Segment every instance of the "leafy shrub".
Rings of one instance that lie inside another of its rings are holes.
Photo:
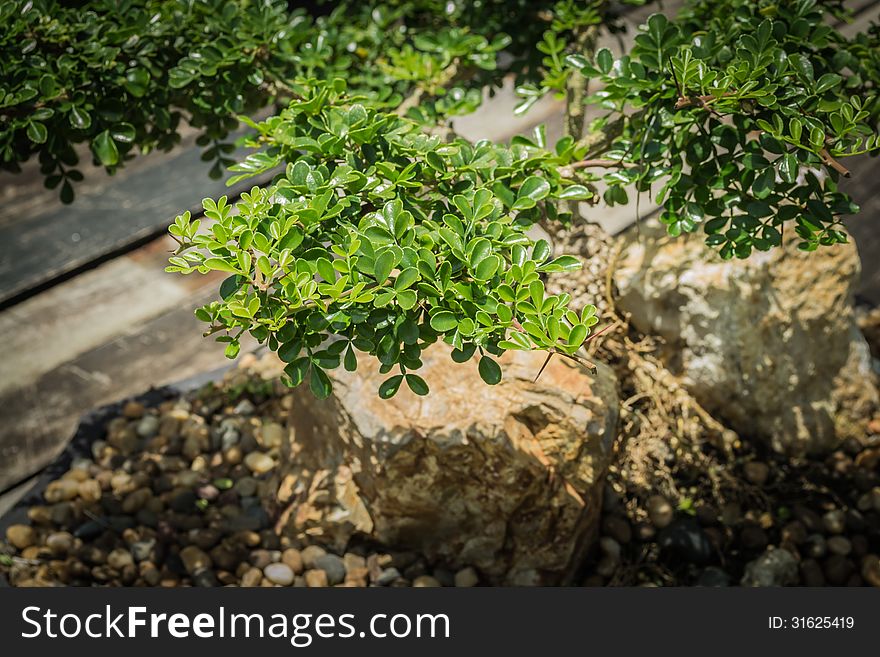
[[[604,48],[590,58],[575,54],[568,59],[584,76],[601,81],[603,87],[588,100],[610,111],[605,119],[619,130],[621,136],[589,156],[598,159],[583,164],[612,170],[601,177],[609,185],[604,198],[610,204],[626,202],[628,184],[644,193],[656,180],[664,183],[657,197],[664,207],[660,218],[672,236],[703,229],[709,246],[717,247],[723,257],[747,257],[752,249],[765,250],[780,244],[784,225],[793,220],[804,250],[846,241],[841,217],[859,209],[836,187],[839,178],[850,174],[839,159],[877,149],[877,33],[848,40],[830,26],[828,7],[811,0],[784,3],[731,0],[724,2],[704,0],[692,3],[674,23],[661,14],[651,15],[628,54],[617,60]]]
[[[215,163],[210,175],[220,177],[234,147],[225,140],[238,125],[237,114],[250,114],[278,100],[283,105],[290,99],[289,82],[296,79],[345,77],[353,89],[370,94],[374,104],[393,109],[414,93],[418,102],[410,103],[412,116],[428,123],[473,110],[482,101],[482,87],[498,83],[503,72],[535,70],[534,47],[548,23],[563,31],[577,27],[578,14],[571,13],[575,1],[489,0],[480,3],[427,0],[354,0],[339,2],[330,14],[314,17],[300,9],[290,10],[285,0],[89,0],[84,7],[69,7],[55,0],[9,0],[0,4],[0,164],[12,172],[33,155],[38,155],[48,188],[59,188],[62,200],[69,202],[74,198],[73,184],[82,179],[75,144],[89,143],[94,163],[115,171],[138,151],[169,150],[180,140],[180,129],[184,121],[202,130],[198,143],[206,148],[202,158]],[[497,54],[504,47],[510,55],[505,70],[497,71]]]
[[[331,85],[313,82],[302,86],[295,101],[279,115],[253,126],[258,133],[249,144],[264,148],[233,168],[244,178],[286,162],[286,169],[269,188],[254,188],[232,207],[225,198],[204,201],[206,227],[187,213],[178,217],[170,231],[180,245],[167,270],[185,273],[219,270],[230,274],[221,287],[221,298],[196,313],[227,343],[227,356],[237,356],[240,336],[247,330],[285,360],[288,382],[295,386],[307,379],[318,397],[330,395],[331,385],[325,369],[358,367],[356,349],[378,357],[383,372],[399,371],[382,383],[380,396],[393,396],[404,380],[415,394],[427,394],[428,386],[414,371],[421,367],[420,352],[440,338],[454,346],[453,358],[466,361],[479,351],[479,371],[487,383],[498,383],[502,372],[492,357],[507,349],[543,349],[573,357],[597,320],[592,307],[579,316],[567,309],[568,295],[547,295],[540,274],[580,267],[570,255],[552,259],[546,241],[531,242],[525,231],[539,220],[565,220],[553,201],[588,199],[591,190],[563,177],[560,169],[580,156],[572,138],[560,141],[553,152],[520,137],[509,147],[458,140],[448,143],[424,133],[417,122],[361,104],[367,99],[344,95],[345,84],[339,79]]]

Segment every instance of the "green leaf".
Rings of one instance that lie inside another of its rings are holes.
[[[75,128],[81,130],[85,130],[89,128],[92,122],[90,114],[85,110],[77,106],[73,106],[70,110],[68,117],[70,125]]]
[[[430,325],[436,332],[443,333],[458,327],[458,321],[456,317],[452,312],[444,311],[440,311],[432,316],[430,320]]]
[[[551,188],[549,183],[546,179],[536,176],[530,176],[522,184],[517,195],[517,203],[521,200],[525,198],[529,199],[534,202],[540,201],[548,196]]]
[[[417,375],[413,374],[406,374],[405,377],[407,384],[411,391],[417,395],[424,396],[429,393],[429,387],[423,379]]]
[[[539,263],[545,262],[551,256],[551,248],[548,242],[543,239],[541,239],[536,242],[532,252],[532,259]]]
[[[587,336],[589,331],[588,327],[580,323],[573,326],[569,334],[568,343],[569,347],[580,347],[583,343]]]
[[[311,374],[309,383],[312,393],[319,399],[326,399],[332,392],[332,384],[329,378],[323,369],[312,363],[311,368]]]
[[[285,374],[289,377],[292,388],[298,386],[304,381],[310,367],[311,365],[308,356],[304,356],[296,359],[285,367],[284,370]]]
[[[826,73],[820,77],[815,86],[815,93],[820,94],[839,85],[842,80],[842,76],[832,73]]]
[[[48,134],[47,129],[44,124],[37,122],[30,122],[27,126],[27,135],[29,139],[35,143],[41,144],[46,142]]]
[[[346,371],[351,372],[355,372],[357,369],[357,357],[355,352],[351,346],[349,346],[345,353],[343,364]]]
[[[475,279],[484,281],[491,279],[495,274],[501,264],[501,259],[495,255],[489,255],[479,262],[474,273]]]
[[[379,387],[379,396],[383,399],[388,399],[394,396],[397,392],[404,378],[404,375],[397,375],[385,380]]]
[[[789,153],[784,155],[780,158],[778,168],[781,178],[788,183],[793,183],[796,181],[799,171],[799,166],[797,158],[794,154]]]
[[[412,285],[419,279],[419,275],[418,270],[414,267],[409,267],[400,272],[400,273],[396,278],[394,285],[395,290],[400,291],[410,287]]]
[[[557,196],[560,200],[587,200],[593,197],[594,195],[588,188],[582,185],[575,184],[564,188]]]
[[[119,142],[128,144],[134,141],[136,134],[135,127],[128,123],[119,123],[114,126],[111,131],[111,135],[114,140]]]
[[[92,142],[92,148],[101,163],[105,166],[112,166],[118,164],[119,154],[116,145],[108,130],[105,130],[97,135]]]
[[[614,59],[611,51],[607,48],[600,48],[596,53],[596,60],[598,68],[602,73],[607,75],[611,70],[614,63]]]
[[[496,361],[487,356],[484,356],[480,359],[478,367],[479,373],[484,382],[490,385],[496,385],[502,380],[502,370]]]
[[[240,273],[236,267],[223,259],[214,257],[215,258],[209,258],[204,261],[204,265],[213,270],[222,271],[232,273]]]
[[[374,267],[374,276],[377,282],[381,284],[387,280],[394,266],[394,255],[389,249],[382,252],[376,259]]]

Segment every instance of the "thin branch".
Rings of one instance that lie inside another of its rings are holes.
[[[851,172],[843,165],[832,157],[825,147],[818,152],[823,162],[823,163],[839,172],[843,176],[848,178],[851,177]]]

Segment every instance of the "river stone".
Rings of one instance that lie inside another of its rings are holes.
[[[338,370],[330,373],[335,391],[328,400],[316,400],[310,391],[297,389],[289,423],[294,430],[285,440],[275,480],[279,487],[280,524],[287,534],[320,540],[340,553],[355,532],[396,549],[410,549],[456,568],[476,566],[491,583],[538,580],[546,584],[568,582],[597,531],[604,479],[612,459],[618,414],[616,382],[608,367],[600,365],[595,376],[586,368],[557,355],[534,383],[547,354],[540,352],[507,352],[501,359],[505,377],[497,386],[488,386],[479,378],[476,359],[460,365],[451,360],[448,346],[438,343],[424,353],[422,375],[433,389],[428,396],[418,397],[403,387],[392,400],[381,400],[376,391],[386,377],[365,363],[356,374]],[[319,485],[328,488],[328,498],[312,505],[309,496]],[[300,481],[298,496],[291,493],[290,481]]]
[[[281,563],[271,563],[263,569],[265,577],[275,584],[283,586],[288,586],[293,583],[295,575],[293,571],[287,564]]]
[[[620,309],[630,314],[633,324],[643,332],[663,336],[668,347],[667,364],[706,409],[727,421],[742,436],[755,436],[768,442],[776,451],[792,455],[828,452],[849,437],[862,438],[866,422],[878,405],[868,345],[857,327],[852,307],[854,288],[861,270],[854,243],[820,248],[811,254],[798,250],[794,231],[787,231],[783,246],[764,252],[755,252],[747,259],[724,260],[703,243],[703,235],[669,238],[655,225],[643,225],[640,232],[630,231],[622,239],[622,250],[614,275]]]
[[[759,557],[746,565],[744,575],[741,581],[741,586],[754,587],[774,587],[795,585],[798,581],[798,566],[797,561],[791,553],[783,549],[769,549]]]

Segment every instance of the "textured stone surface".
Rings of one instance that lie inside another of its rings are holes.
[[[654,227],[642,226],[641,237],[634,231],[627,235],[614,275],[619,294],[618,307],[631,314],[633,323],[642,331],[661,335],[668,341],[667,363],[706,408],[724,419],[744,437],[766,438],[775,450],[791,454],[829,451],[847,437],[864,435],[864,424],[878,404],[868,346],[855,324],[851,299],[860,268],[857,250],[852,243],[805,253],[796,248],[797,238],[789,234],[783,247],[742,260],[724,261],[702,243],[702,237],[668,238]]]
[[[451,361],[447,346],[440,344],[425,352],[423,375],[433,389],[427,397],[417,397],[403,387],[395,398],[383,402],[375,392],[385,376],[375,372],[365,357],[356,376],[342,371],[334,373],[334,396],[321,402],[304,390],[298,392],[291,414],[294,438],[286,442],[278,473],[280,526],[289,533],[320,537],[340,550],[356,531],[395,548],[409,547],[452,567],[475,566],[491,582],[514,584],[563,583],[593,537],[599,516],[603,481],[612,457],[618,413],[616,383],[608,368],[600,367],[596,376],[569,361],[555,356],[537,382],[533,382],[546,354],[511,352],[503,357],[504,378],[498,386],[488,386],[479,379],[475,360],[461,365]]]

